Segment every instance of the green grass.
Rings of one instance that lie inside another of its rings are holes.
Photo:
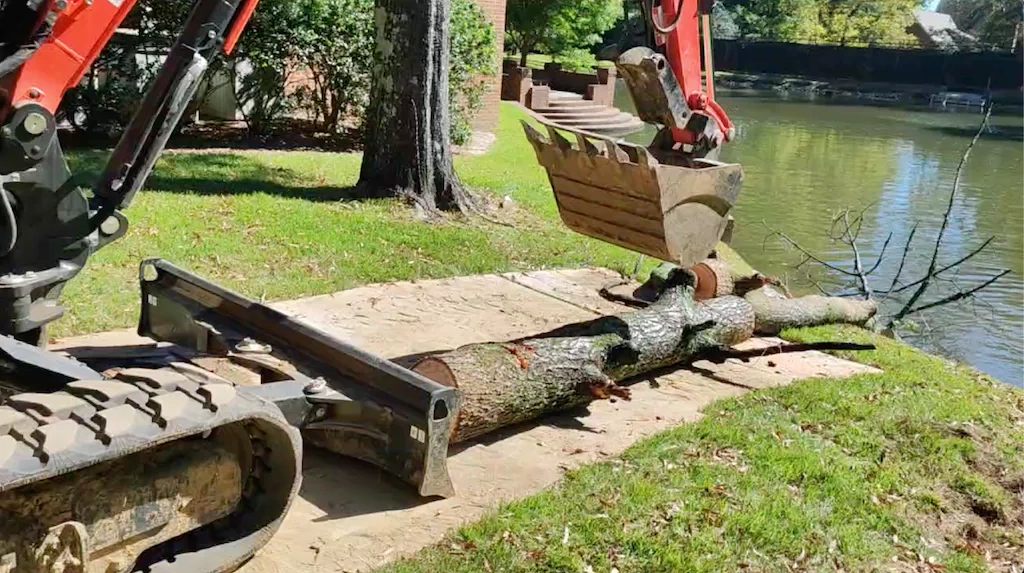
[[[134,325],[138,313],[137,266],[143,258],[160,256],[251,297],[278,300],[332,292],[366,283],[542,268],[599,265],[631,272],[636,256],[624,250],[571,233],[560,224],[547,179],[523,133],[518,120],[526,117],[519,108],[504,104],[497,142],[487,155],[456,158],[456,169],[466,184],[493,197],[511,196],[518,207],[512,215],[516,228],[456,217],[440,224],[427,224],[415,219],[408,207],[396,200],[353,200],[350,193],[358,178],[360,155],[312,152],[182,153],[164,155],[146,187],[127,212],[131,225],[126,237],[97,253],[79,278],[69,284],[64,297],[70,313],[53,327],[52,335],[62,336]],[[95,177],[107,153],[78,151],[71,156],[72,167],[84,184]]]
[[[701,421],[639,442],[618,459],[569,472],[558,487],[522,501],[506,504],[484,520],[463,528],[435,547],[381,570],[388,573],[506,571],[594,571],[649,572],[788,571],[987,571],[984,552],[990,551],[995,569],[1009,571],[1008,560],[1019,567],[1024,559],[1024,394],[963,367],[855,328],[829,327],[788,332],[786,337],[799,341],[846,340],[875,343],[879,349],[850,357],[884,368],[885,372],[840,380],[809,380],[712,404]]]

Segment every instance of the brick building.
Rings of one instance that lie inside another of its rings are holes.
[[[501,92],[501,63],[503,52],[506,0],[474,0],[492,23],[496,35],[498,55],[496,62],[495,75],[488,79],[488,88],[483,98],[483,104],[473,122],[473,126],[475,130],[494,133],[498,129]]]

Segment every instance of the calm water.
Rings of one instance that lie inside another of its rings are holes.
[[[827,236],[831,213],[846,208],[867,209],[859,243],[866,264],[870,267],[890,232],[893,238],[872,285],[882,291],[889,285],[912,226],[920,224],[902,278],[923,277],[961,154],[977,128],[982,115],[903,108],[839,105],[782,100],[766,96],[720,98],[737,126],[739,137],[723,151],[723,160],[742,163],[746,174],[744,189],[734,215],[738,219],[733,244],[760,271],[786,277],[796,292],[814,291],[803,270],[792,269],[801,257],[776,239],[769,239],[764,223],[783,232],[839,267],[852,268],[852,255],[844,244],[833,243]],[[1020,114],[992,116],[992,128],[975,147],[964,173],[952,219],[945,235],[942,262],[956,261],[993,235],[997,238],[984,251],[923,299],[929,302],[975,284],[1001,269],[1011,269],[1011,273],[977,295],[977,300],[955,303],[916,316],[922,332],[905,336],[911,343],[967,362],[1004,381],[1024,387],[1024,147]],[[815,271],[812,275],[832,293],[844,289],[842,278]],[[654,131],[630,137],[646,144]],[[624,110],[631,106],[624,92],[619,103]]]

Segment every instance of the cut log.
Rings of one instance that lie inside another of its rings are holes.
[[[617,396],[628,399],[628,391],[616,382],[670,366],[702,358],[724,359],[737,354],[728,348],[751,337],[755,332],[775,334],[785,327],[841,322],[864,324],[875,312],[874,303],[824,297],[806,297],[791,299],[772,284],[772,280],[753,271],[739,272],[724,261],[711,258],[702,270],[717,284],[710,292],[720,295],[699,302],[694,295],[699,272],[671,267],[660,267],[642,288],[653,302],[641,310],[565,326],[539,336],[514,341],[473,344],[423,358],[411,369],[444,385],[458,387],[462,396],[460,417],[450,441],[464,441],[504,427],[588,403],[592,400]],[[726,294],[717,285],[738,289],[741,282],[751,289],[744,297]],[[644,299],[629,297],[640,304]]]
[[[766,285],[744,294],[744,299],[751,304],[756,316],[755,333],[760,334],[774,335],[787,328],[843,323],[863,326],[876,314],[878,306],[875,301],[813,295],[794,298],[790,298],[773,285]]]
[[[686,284],[667,288],[655,303],[645,309],[566,326],[537,337],[502,343],[473,344],[422,359],[412,369],[441,383],[458,387],[463,395],[460,417],[451,442],[458,442],[482,435],[502,427],[536,418],[545,414],[578,406],[597,398],[616,396],[628,398],[628,391],[615,383],[627,378],[692,359],[703,352],[720,349],[750,337],[754,327],[754,314],[751,305],[739,297],[726,296],[699,303],[693,299],[693,286]]]

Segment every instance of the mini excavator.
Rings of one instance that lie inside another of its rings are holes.
[[[141,261],[139,333],[166,344],[108,352],[69,354],[45,350],[47,325],[63,315],[62,287],[82,270],[90,256],[129,231],[125,210],[142,187],[215,57],[232,54],[258,0],[198,0],[92,189],[75,185],[58,139],[57,109],[67,90],[77,85],[133,8],[134,0],[0,0],[0,573],[220,572],[238,568],[273,536],[299,489],[303,441],[373,464],[407,482],[423,496],[454,495],[446,464],[448,440],[458,420],[459,392],[158,259]],[[704,258],[728,229],[728,214],[743,178],[739,166],[716,162],[717,149],[733,136],[732,124],[715,101],[711,78],[709,7],[694,0],[643,0],[655,33],[654,47],[630,49],[617,62],[643,119],[663,128],[647,148],[576,131],[574,146],[560,126],[548,125],[548,139],[527,125],[527,135],[549,175],[564,222],[576,231],[686,266]]]

